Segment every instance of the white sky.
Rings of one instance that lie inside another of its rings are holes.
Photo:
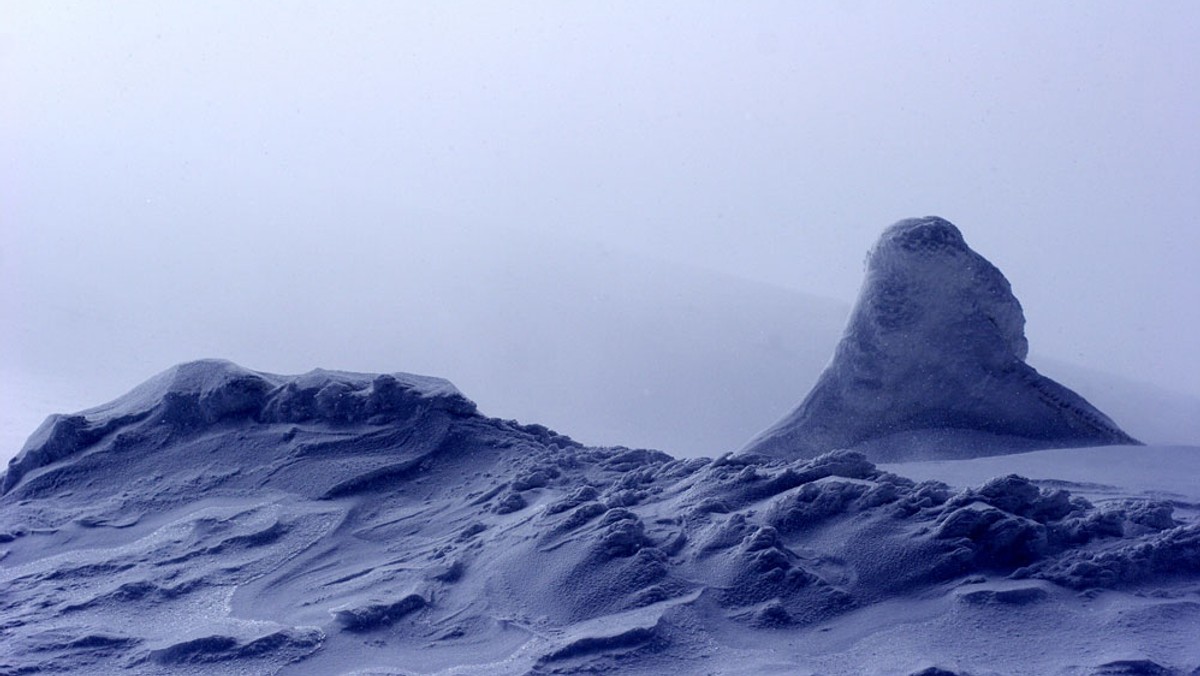
[[[969,243],[1005,271],[1025,308],[1032,351],[1200,395],[1196,300],[1200,298],[1200,2],[1031,2],[318,3],[0,2],[0,373],[107,386],[97,404],[175,362],[206,356],[244,357],[251,342],[272,356],[245,366],[293,373],[315,366],[420,371],[400,354],[386,363],[361,363],[360,347],[370,330],[341,342],[347,309],[436,312],[448,278],[471,279],[472,258],[456,254],[463,238],[500,242],[516,231],[668,259],[849,302],[857,291],[864,253],[882,228],[903,217],[938,213],[960,225]],[[263,317],[302,317],[281,334],[263,326]],[[487,350],[483,335],[469,349]]]

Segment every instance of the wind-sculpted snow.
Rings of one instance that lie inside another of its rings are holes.
[[[886,230],[868,257],[865,282],[835,355],[803,402],[791,413],[747,444],[745,451],[789,458],[810,457],[832,449],[855,447],[880,461],[925,457],[954,457],[1039,448],[1137,443],[1107,417],[1074,392],[1040,374],[1024,362],[1028,350],[1022,309],[1002,272],[968,246],[956,226],[939,217],[902,220]]]
[[[445,380],[407,374],[368,375],[319,370],[291,378],[251,371],[226,361],[208,360],[184,364],[166,371],[110,404],[73,415],[53,415],[36,431],[16,458],[10,462],[1,490],[7,492],[31,472],[84,451],[113,436],[110,447],[145,447],[144,430],[155,434],[161,443],[196,429],[245,424],[300,424],[316,421],[333,428],[359,424],[373,427],[390,426],[402,421],[421,417],[430,409],[461,413],[474,412],[474,405]]]
[[[0,504],[0,673],[497,673],[912,673],[937,667],[965,672],[1040,673],[996,662],[994,647],[952,648],[880,661],[861,654],[871,634],[940,621],[992,622],[1013,613],[1059,613],[1082,590],[1105,604],[1150,589],[1125,629],[1188,634],[1199,615],[1184,605],[1200,586],[1200,529],[1165,500],[1123,498],[1095,504],[1052,484],[1010,475],[961,491],[935,481],[913,481],[877,467],[859,452],[839,451],[790,462],[757,454],[686,460],[643,449],[585,447],[544,427],[486,418],[445,382],[400,375],[374,377],[322,371],[294,378],[260,374],[220,362],[202,362],[173,369],[115,404],[48,422],[12,464]],[[1195,669],[1200,658],[1175,639],[1106,658],[1079,657],[1088,669],[1128,659]],[[1111,614],[1098,611],[1076,624],[1100,637]],[[928,664],[929,655],[951,655],[950,662]],[[894,621],[899,606],[919,608]]]

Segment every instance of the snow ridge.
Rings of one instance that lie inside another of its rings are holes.
[[[158,375],[113,402],[73,415],[51,415],[34,433],[18,455],[10,461],[0,492],[7,492],[28,473],[71,456],[114,433],[146,420],[152,428],[180,430],[219,423],[228,425],[320,422],[345,425],[359,424],[386,425],[433,408],[464,414],[474,413],[475,405],[446,380],[403,373],[372,375],[318,369],[304,375],[287,377],[248,370],[225,360],[208,359],[181,364]]]

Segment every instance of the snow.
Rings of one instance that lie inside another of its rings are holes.
[[[744,454],[686,460],[648,449],[585,446],[544,427],[487,418],[446,381],[399,374],[380,376],[324,371],[284,377],[210,360],[174,368],[113,403],[49,422],[16,459],[0,501],[1,670],[43,669],[98,673],[580,673],[916,673],[934,667],[957,673],[1153,673],[1150,664],[1185,673],[1200,666],[1199,490],[1187,482],[1200,467],[1200,448],[1189,446],[1076,448],[938,462],[875,465],[860,453],[840,451],[794,461]]]
[[[1200,505],[1200,446],[1174,445],[1136,447],[1126,446],[1056,449],[976,459],[969,462],[947,461],[915,462],[883,466],[918,480],[935,479],[957,486],[975,485],[1003,473],[1017,473],[1039,481],[1052,482],[1068,487],[1073,493],[1094,500],[1104,500],[1121,495],[1165,498],[1192,511]]]
[[[744,452],[682,459],[654,449],[586,445],[544,426],[488,417],[449,381],[404,373],[376,374],[321,370],[293,376],[254,371],[222,359],[174,366],[109,404],[46,419],[7,467],[0,494],[0,673],[433,674],[701,673],[706,674],[1179,674],[1200,673],[1200,445],[1138,445],[1084,399],[1026,366],[1022,312],[1001,273],[968,248],[953,225],[934,218],[901,222],[887,231],[872,257],[863,294],[834,360],[802,407]]]
[[[899,434],[904,436],[897,444],[879,443],[863,447],[872,457],[882,459],[910,458],[917,452],[927,456],[961,453],[962,438],[943,439],[960,431],[990,435],[980,443],[968,442],[974,452],[1113,443],[1137,443],[1111,420],[1071,390],[1043,376],[1024,362],[1028,351],[1022,309],[1003,273],[968,246],[957,227],[943,219],[934,216],[901,221],[886,229],[868,257],[866,278],[835,356],[799,407],[745,445],[744,451],[790,458],[809,457],[837,448],[852,448]],[[922,438],[925,430],[933,431],[934,439]]]
[[[228,361],[215,359],[187,363],[169,369],[112,402],[71,416],[52,415],[35,431],[16,458],[10,461],[1,489],[8,490],[30,472],[69,457],[123,427],[146,420],[170,429],[185,429],[198,425],[246,420],[261,423],[303,422],[312,418],[341,423],[370,422],[376,425],[398,420],[427,405],[474,410],[474,406],[446,380],[408,374],[383,374],[377,376],[319,369],[297,377],[285,379],[275,375],[250,371]]]

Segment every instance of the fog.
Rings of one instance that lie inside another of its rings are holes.
[[[1197,321],[1200,190],[1200,5],[1193,3],[644,3],[6,3],[0,4],[0,369],[4,431],[27,435],[45,414],[97,405],[176,362],[217,355],[262,370],[295,374],[314,367],[427,373],[452,378],[488,412],[588,430],[582,440],[611,443],[638,425],[578,418],[598,400],[625,401],[631,416],[687,416],[687,408],[653,408],[671,395],[624,377],[587,382],[582,376],[673,363],[653,380],[698,398],[707,387],[734,403],[753,390],[755,364],[810,364],[856,294],[865,252],[883,227],[903,217],[938,214],[959,224],[970,244],[1005,272],[1024,306],[1032,353],[1200,397]],[[803,370],[773,410],[747,405],[744,439],[796,402],[813,374]],[[553,399],[577,403],[573,414],[537,409]],[[559,392],[544,389],[566,371],[576,374]],[[0,460],[18,450],[5,438]]]

